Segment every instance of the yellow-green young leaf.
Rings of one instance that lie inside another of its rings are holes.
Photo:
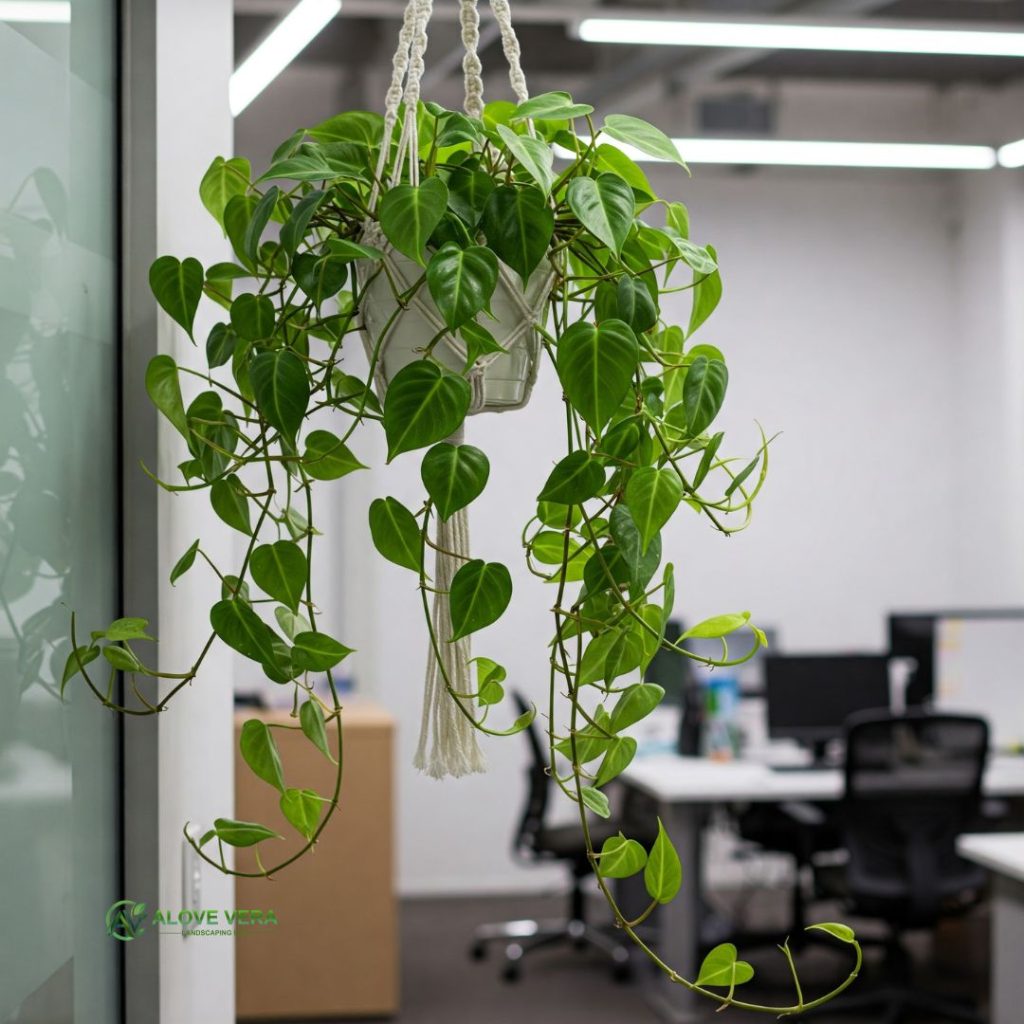
[[[259,719],[250,719],[243,724],[240,737],[240,752],[247,765],[256,776],[281,791],[284,791],[284,782],[283,769],[276,743],[267,724]]]
[[[380,202],[379,213],[380,226],[387,238],[398,251],[421,265],[425,265],[424,252],[427,242],[440,222],[446,210],[448,199],[448,190],[441,178],[431,177],[418,186],[401,184],[385,192]]]
[[[854,930],[845,924],[830,922],[811,925],[805,930],[819,930],[831,935],[843,942],[850,944],[854,943],[856,939]]]
[[[659,129],[644,120],[629,115],[613,114],[606,117],[601,131],[617,141],[627,144],[656,159],[677,163],[685,169],[686,165],[678,149],[671,139]]]
[[[288,351],[261,352],[253,361],[249,369],[250,382],[261,415],[287,439],[293,442],[307,409],[310,395],[309,381],[304,364],[298,356]]]
[[[298,544],[291,541],[280,541],[260,546],[253,551],[250,564],[253,581],[266,593],[296,613],[308,580],[309,568],[306,556]]]
[[[760,454],[758,454],[733,478],[724,493],[724,498],[729,498],[747,480],[757,467],[760,460]]]
[[[737,960],[737,949],[732,943],[725,943],[716,947],[709,952],[702,963],[696,984],[702,987],[714,987],[729,988],[749,982],[754,977],[754,970],[748,962]]]
[[[331,752],[323,712],[318,702],[312,698],[300,705],[299,714],[300,723],[303,734],[333,763],[337,763]]]
[[[600,790],[585,785],[581,790],[582,802],[587,808],[600,817],[605,819],[609,818],[611,813],[608,798]]]
[[[490,194],[485,204],[481,224],[488,245],[500,259],[519,275],[524,285],[546,254],[554,232],[554,214],[541,190],[532,186],[521,187],[501,185]]]
[[[453,630],[452,641],[457,640],[493,623],[503,614],[510,601],[512,593],[512,580],[507,567],[498,562],[486,563],[478,558],[463,565],[453,579],[449,594],[449,601]]]
[[[199,549],[200,541],[197,539],[187,550],[176,563],[172,570],[169,578],[172,587],[180,577],[187,573],[194,563],[196,557]]]
[[[396,564],[410,569],[421,574],[423,567],[423,544],[420,528],[413,513],[393,497],[373,500],[369,509],[369,525],[374,546],[382,556]]]
[[[563,506],[581,504],[597,495],[605,485],[605,469],[599,460],[592,458],[586,451],[580,450],[570,454],[561,460],[549,476],[539,495],[539,501],[553,502]]]
[[[352,650],[326,634],[319,632],[307,632],[295,635],[292,655],[293,663],[299,671],[328,671],[350,654]]]
[[[637,163],[616,146],[604,142],[594,150],[594,165],[599,170],[613,172],[626,181],[640,200],[646,204],[656,200],[657,196],[647,177]]]
[[[105,646],[102,650],[103,655],[106,659],[116,670],[124,672],[135,672],[141,667],[138,658],[127,648],[115,645]]]
[[[681,639],[699,638],[704,639],[714,639],[726,636],[742,628],[750,621],[750,611],[745,612],[719,615],[703,621],[685,632]]]
[[[155,639],[144,631],[148,625],[148,619],[139,617],[124,617],[116,620],[110,624],[104,632],[106,639],[115,642],[129,640],[151,640]]]
[[[560,338],[556,355],[556,367],[561,384],[569,401],[595,433],[599,433],[620,405],[628,389],[639,360],[639,345],[632,329],[622,321],[611,319],[603,322],[597,327],[585,322],[574,323]]]
[[[224,228],[224,211],[229,201],[236,195],[243,195],[247,192],[251,176],[251,165],[247,159],[237,157],[226,160],[219,155],[213,161],[202,179],[199,189],[200,199],[205,207],[219,224]]]
[[[275,617],[282,631],[289,640],[294,641],[294,637],[300,633],[312,631],[312,627],[306,618],[300,614],[294,613],[286,607],[278,606],[275,610]]]
[[[652,899],[662,904],[670,902],[680,890],[682,879],[682,867],[678,856],[659,818],[658,823],[658,835],[650,851],[644,873],[645,888]]]
[[[470,445],[455,446],[448,443],[441,443],[430,449],[424,457],[421,467],[421,478],[441,518],[446,520],[455,512],[467,506],[478,497],[485,487],[489,477],[489,462],[484,452]]]
[[[537,518],[546,526],[559,530],[578,525],[582,518],[582,511],[576,506],[569,506],[565,504],[552,502],[547,500],[538,501]]]
[[[320,480],[333,480],[338,479],[358,469],[366,468],[337,436],[325,429],[311,432],[306,439],[306,450],[303,456],[303,468],[310,477]]]
[[[241,481],[234,473],[229,476],[214,481],[210,490],[210,500],[212,508],[223,522],[247,536],[250,534],[250,521],[248,501]]]
[[[646,866],[647,854],[642,845],[635,840],[628,839],[620,833],[605,840],[600,853],[598,865],[601,876],[607,878],[625,878],[636,874]]]
[[[611,713],[612,729],[617,732],[627,728],[646,717],[663,699],[665,691],[661,686],[651,683],[639,683],[631,686],[622,693]]]
[[[504,125],[497,125],[497,131],[502,141],[514,158],[530,175],[541,189],[545,196],[549,195],[556,178],[553,168],[554,150],[541,139],[519,134]]]
[[[593,113],[594,108],[586,103],[574,103],[570,94],[562,91],[554,91],[535,96],[520,104],[516,109],[514,121],[529,119],[558,120],[570,120]]]
[[[703,483],[711,469],[718,451],[724,439],[724,433],[718,431],[708,442],[704,449],[700,463],[692,481],[692,485],[695,491]]]
[[[595,787],[602,787],[622,773],[632,761],[636,753],[637,747],[637,741],[631,737],[617,737],[612,743],[602,762],[594,783]]]
[[[448,437],[461,425],[469,409],[472,389],[466,380],[453,374],[443,372],[439,366],[427,360],[419,360],[408,365],[398,372],[389,384],[384,405],[383,423],[388,442],[388,462],[403,452],[431,445]]]
[[[150,268],[149,281],[152,292],[160,305],[177,323],[183,327],[194,342],[193,331],[194,318],[202,295],[204,272],[200,262],[191,257],[179,262],[174,256],[165,256],[157,259]]]
[[[250,847],[266,839],[283,837],[269,828],[261,824],[222,818],[217,818],[214,822],[214,832],[221,841],[233,847]]]
[[[504,689],[502,685],[507,676],[506,668],[486,657],[478,657],[471,660],[477,667],[478,702],[480,706],[488,706],[500,703],[504,696]]]
[[[627,485],[625,498],[635,525],[640,535],[641,553],[645,553],[650,543],[675,512],[682,498],[682,486],[678,473],[672,468],[659,469],[652,466],[644,466],[634,472]]]
[[[181,393],[177,365],[171,357],[166,355],[157,355],[149,362],[146,373],[145,384],[147,392],[154,405],[182,435],[189,442],[190,436]]]
[[[632,226],[635,210],[635,199],[631,186],[615,173],[603,173],[596,178],[578,177],[571,180],[567,192],[567,196],[570,207],[583,226],[614,253],[619,254]]]
[[[284,791],[280,800],[280,807],[284,816],[295,829],[307,840],[311,840],[319,825],[324,800],[314,791],[307,789],[290,789]]]

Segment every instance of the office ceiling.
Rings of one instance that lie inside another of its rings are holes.
[[[521,14],[518,26],[527,74],[553,72],[593,77],[594,99],[660,76],[667,82],[692,79],[740,82],[747,77],[772,80],[817,79],[858,83],[909,81],[943,86],[958,83],[1001,84],[1024,76],[1024,59],[804,52],[745,52],[583,43],[572,38],[563,24],[532,24],[527,16],[529,7],[563,8],[570,14],[606,6],[621,9],[685,11],[689,13],[762,15],[780,13],[855,20],[859,15],[878,19],[923,20],[931,22],[993,22],[1024,25],[1024,0],[783,0],[710,0],[694,3],[651,0],[610,0],[606,4],[585,0],[554,3],[549,0],[519,0],[512,7]],[[382,16],[373,15],[374,4],[353,2],[301,55],[300,62],[338,64],[351,75],[366,67],[389,61],[399,23],[395,4],[379,0]],[[291,4],[291,0],[236,0],[236,58],[243,59]],[[450,22],[436,27],[432,38],[435,61],[457,44],[455,25]]]

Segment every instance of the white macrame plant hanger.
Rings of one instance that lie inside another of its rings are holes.
[[[486,770],[475,729],[456,702],[463,699],[448,693],[445,676],[456,695],[473,693],[470,638],[449,642],[453,630],[447,594],[456,571],[470,558],[468,516],[463,508],[444,521],[438,516],[432,622],[440,654],[440,666],[432,645],[428,649],[421,728],[413,765],[432,777],[459,776]],[[516,274],[499,262],[499,280],[491,305],[495,318],[494,335],[505,351],[481,357],[466,375],[472,389],[470,412],[515,410],[528,402],[537,374],[541,344],[535,327],[553,280],[551,269],[543,263],[523,286]],[[382,143],[369,208],[375,210],[402,103],[404,110],[396,157],[387,186],[393,188],[402,181],[403,164],[407,164],[409,185],[420,184],[417,119],[432,0],[409,0],[392,66],[392,78],[386,98]],[[372,276],[370,268],[358,268],[365,288],[362,305],[362,335],[379,396],[384,399],[390,379],[406,365],[421,358],[424,343],[444,330],[444,321],[429,295],[421,288],[402,315],[392,318],[395,301],[391,285],[383,275]],[[482,65],[478,55],[480,19],[476,0],[460,0],[461,35],[464,46],[465,112],[478,119],[483,113]],[[512,91],[520,104],[529,98],[508,0],[488,0],[501,35]],[[375,220],[367,220],[363,240],[383,250],[388,271],[400,290],[409,291],[422,274],[422,267],[393,249]],[[468,358],[465,346],[449,331],[434,350],[434,357],[451,370],[462,371]],[[456,446],[464,441],[462,427],[448,441]]]

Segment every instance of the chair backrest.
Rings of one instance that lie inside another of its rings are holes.
[[[845,795],[841,822],[849,855],[848,878],[853,898],[906,925],[929,925],[942,913],[943,905],[974,873],[955,853],[955,839],[977,819],[980,810],[981,786],[988,746],[988,726],[984,719],[969,716],[916,714],[900,716],[872,712],[851,717],[846,726]]]
[[[540,732],[534,720],[523,732],[529,746],[530,760],[527,770],[527,792],[526,799],[513,842],[514,850],[521,852],[527,852],[533,849],[536,837],[543,827],[549,799],[551,780],[547,770],[548,765]],[[530,705],[521,693],[513,690],[511,697],[520,714],[530,711]]]

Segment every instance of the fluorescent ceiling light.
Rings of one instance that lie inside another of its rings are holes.
[[[673,140],[685,161],[692,164],[771,165],[955,170],[985,170],[996,166],[996,152],[992,147],[976,145],[814,141],[708,139],[680,138]],[[636,161],[660,162],[627,145],[612,143]],[[567,152],[559,150],[559,155],[566,156]],[[1024,151],[1020,161],[1024,165]]]
[[[601,18],[582,19],[577,30],[579,38],[589,42],[766,49],[777,50],[808,50],[1018,57],[1024,57],[1024,33],[1016,31],[997,31],[968,28],[925,28],[852,25],[803,24],[780,21],[770,23],[731,21],[670,20]]]
[[[69,24],[71,20],[71,0],[0,0],[0,22],[16,23],[50,23]]]
[[[341,0],[301,0],[276,26],[257,48],[231,75],[229,89],[230,110],[233,116],[237,116],[279,75],[341,10]]]
[[[1024,139],[1000,146],[997,151],[997,158],[1000,166],[1008,168],[1018,168],[1024,166]]]

